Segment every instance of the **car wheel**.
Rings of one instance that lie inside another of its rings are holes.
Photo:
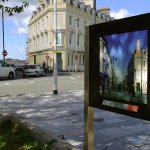
[[[10,72],[8,78],[10,79],[14,79],[14,73],[12,72]]]

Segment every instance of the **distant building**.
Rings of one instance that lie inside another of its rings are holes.
[[[86,26],[93,24],[93,10],[92,6],[93,0],[57,0],[57,65],[59,70],[75,71],[75,61],[77,61],[77,71],[84,71],[85,53],[84,43],[85,29]],[[54,42],[54,5],[53,0],[38,0],[39,5],[32,15],[30,19],[28,27],[29,27],[29,37],[28,41],[29,43],[28,60],[29,64],[38,64],[42,65],[44,63],[48,66],[51,71],[53,68]],[[97,23],[99,23],[112,20],[113,18],[110,17],[109,12],[110,9],[102,9],[98,10],[96,19]],[[77,30],[76,28],[77,25]]]
[[[6,62],[9,64],[19,65],[23,65],[27,64],[27,61],[26,60],[22,60],[10,58],[6,58],[5,61]]]
[[[110,91],[112,87],[114,74],[113,73],[112,63],[112,59],[109,53],[109,50],[108,49],[106,40],[102,38],[100,38],[100,70],[99,68],[100,72],[100,92],[104,93],[106,92],[110,92]]]
[[[147,49],[141,49],[140,46],[140,40],[137,40],[137,44],[136,44],[137,46],[132,55],[130,61],[128,65],[127,72],[127,81],[128,87],[129,89],[133,88],[134,89],[134,93],[137,94],[147,94],[147,69],[148,53]]]

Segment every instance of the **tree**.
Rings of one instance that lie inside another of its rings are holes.
[[[22,4],[23,5],[12,7],[5,6],[1,4],[0,5],[0,9],[2,9],[6,12],[10,14],[8,15],[12,15],[14,13],[19,13],[25,10],[23,9],[26,8],[30,5],[26,2],[24,0]],[[0,0],[0,2],[4,2],[3,3],[7,1],[11,1],[9,0]]]

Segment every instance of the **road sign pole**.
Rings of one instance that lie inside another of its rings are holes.
[[[3,38],[3,52],[5,49],[5,41],[4,38],[5,40],[4,33],[4,11],[2,7],[2,26]],[[5,62],[5,55],[3,55],[3,58]]]
[[[57,90],[57,0],[54,0],[54,63],[53,78],[53,94],[57,94],[58,93]]]

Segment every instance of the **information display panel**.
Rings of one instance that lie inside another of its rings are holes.
[[[89,106],[95,107],[131,116],[143,119],[150,120],[150,107],[149,96],[150,90],[148,77],[150,68],[149,59],[150,52],[149,54],[150,34],[150,22],[146,21],[150,19],[150,14],[144,14],[142,15],[136,16],[95,25],[89,26],[86,31],[86,55],[85,78],[85,98],[89,99]]]

